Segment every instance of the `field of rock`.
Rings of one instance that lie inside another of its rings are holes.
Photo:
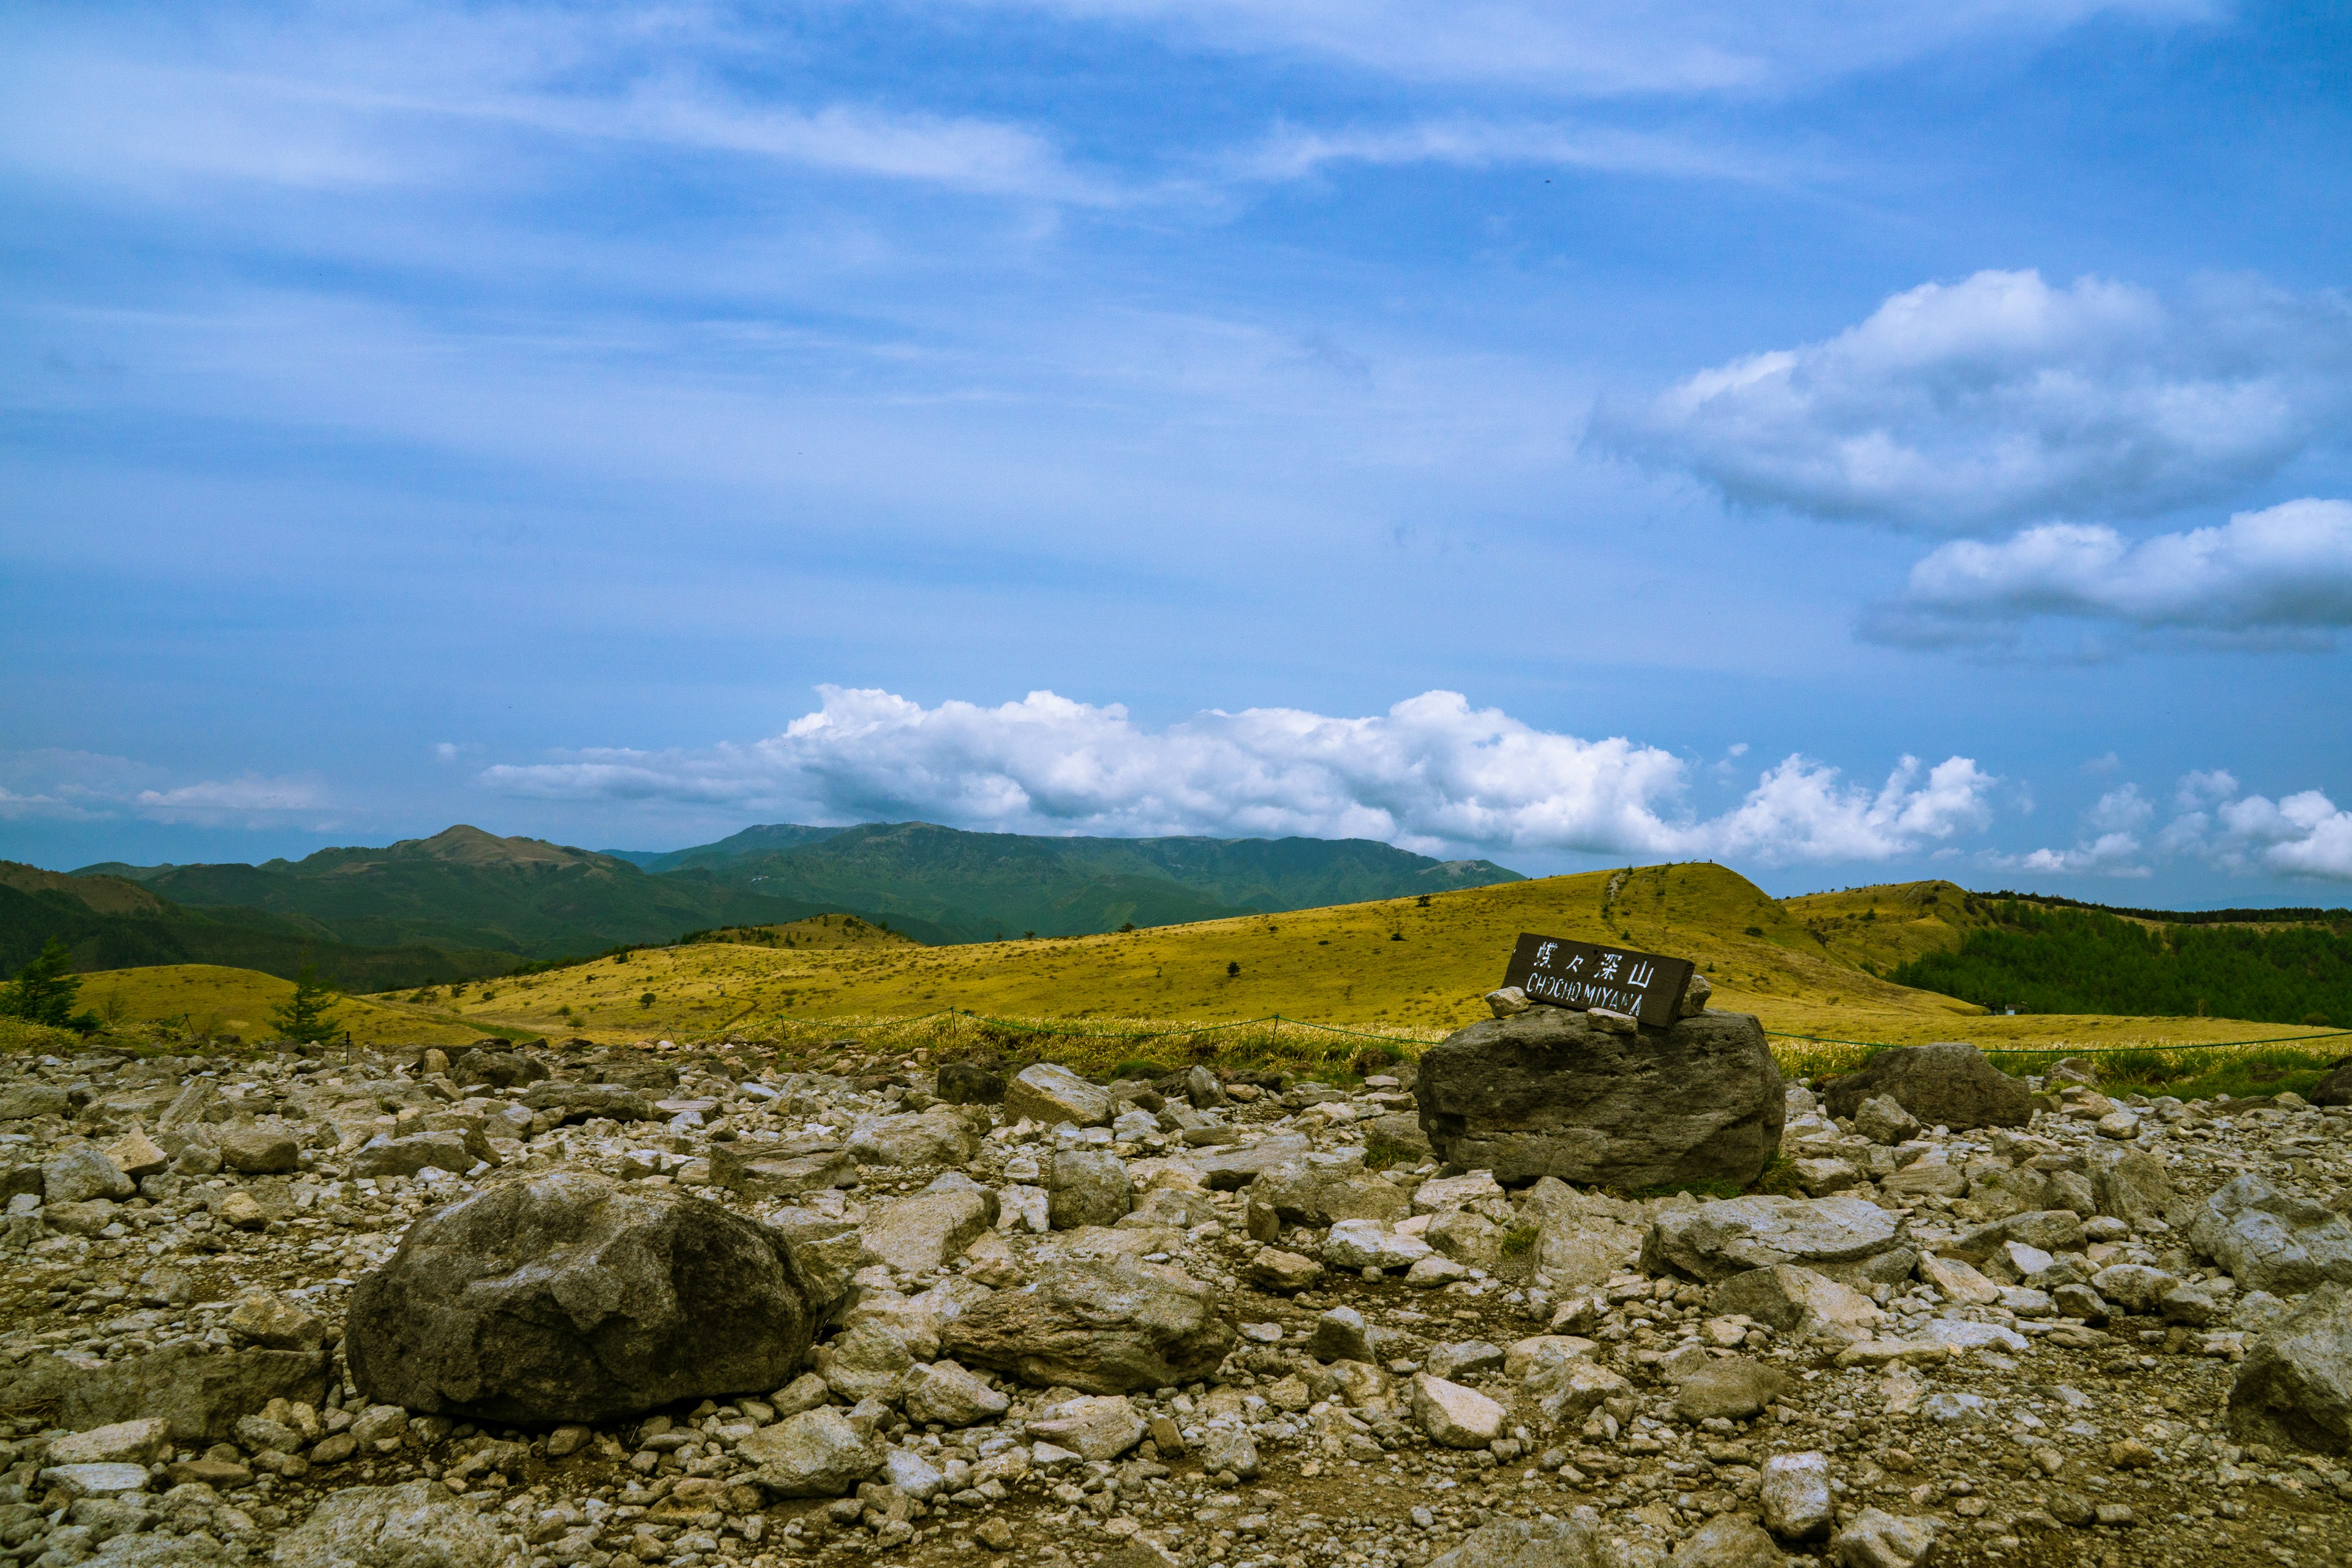
[[[1742,1079],[1545,1085],[1529,1052],[1588,1060],[1615,1026],[1540,1009],[1467,1031],[1419,1068],[1339,1084],[1213,1068],[1100,1084],[1062,1068],[832,1052],[827,1073],[740,1040],[705,1045],[14,1057],[0,1063],[0,1555],[34,1568],[280,1563],[289,1568],[704,1568],[856,1561],[1349,1568],[2326,1563],[2352,1561],[2351,1111],[2284,1095],[2252,1101],[2111,1100],[2076,1066],[2014,1080],[1964,1047],[1888,1052],[1844,1080],[1781,1084],[1768,1055]],[[1717,1199],[1633,1184],[1653,1164],[1703,1190],[1708,1162],[1749,1163]],[[1735,1014],[1678,1024],[1718,1062],[1737,1057]],[[1468,1051],[1517,1052],[1489,1085]]]

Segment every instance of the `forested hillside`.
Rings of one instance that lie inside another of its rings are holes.
[[[1937,991],[1998,1010],[2011,1007],[2029,1013],[2225,1016],[2319,1026],[2352,1024],[2352,924],[2251,927],[2211,924],[2151,924],[2097,912],[2007,900],[1984,906],[1995,923],[1969,932],[1955,950],[1924,954],[1894,969],[1889,977],[1897,984]]]

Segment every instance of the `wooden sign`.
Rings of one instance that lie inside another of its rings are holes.
[[[1629,1015],[1646,1026],[1664,1027],[1675,1022],[1695,966],[1691,961],[1621,948],[1610,948],[1581,942],[1523,933],[1519,938],[1502,984],[1520,988],[1530,1000],[1581,1010],[1598,1007]]]

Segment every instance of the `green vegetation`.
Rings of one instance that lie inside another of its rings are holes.
[[[202,910],[186,909],[134,882],[111,876],[64,875],[11,862],[0,862],[0,970],[22,965],[54,938],[70,949],[72,968],[80,973],[186,963],[215,963],[292,977],[308,959],[332,983],[347,989],[372,990],[497,974],[515,963],[507,953],[446,949],[419,944],[378,949],[338,942],[311,922],[233,906]]]
[[[2231,1017],[2323,1028],[2352,1022],[2352,927],[2299,926],[2265,930],[2241,925],[2150,925],[2096,911],[2058,909],[2012,900],[1989,906],[1991,926],[1970,932],[1955,951],[1923,954],[1891,972],[1895,983],[1941,992],[1994,1009],[2042,1014],[2133,1014]]]
[[[315,966],[305,963],[298,974],[293,994],[271,1013],[273,1021],[282,1038],[301,1043],[324,1043],[338,1035],[341,1026],[331,1008],[331,991],[320,981]]]
[[[86,1032],[99,1026],[100,1019],[92,1013],[75,1014],[80,981],[70,973],[71,952],[62,940],[52,937],[32,961],[26,963],[8,984],[0,987],[0,1015],[53,1027],[71,1028]]]

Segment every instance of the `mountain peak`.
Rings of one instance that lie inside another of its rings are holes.
[[[502,837],[462,823],[427,838],[399,841],[385,851],[387,857],[423,858],[478,867],[506,866],[562,866],[601,863],[604,858],[589,852],[530,837]]]

